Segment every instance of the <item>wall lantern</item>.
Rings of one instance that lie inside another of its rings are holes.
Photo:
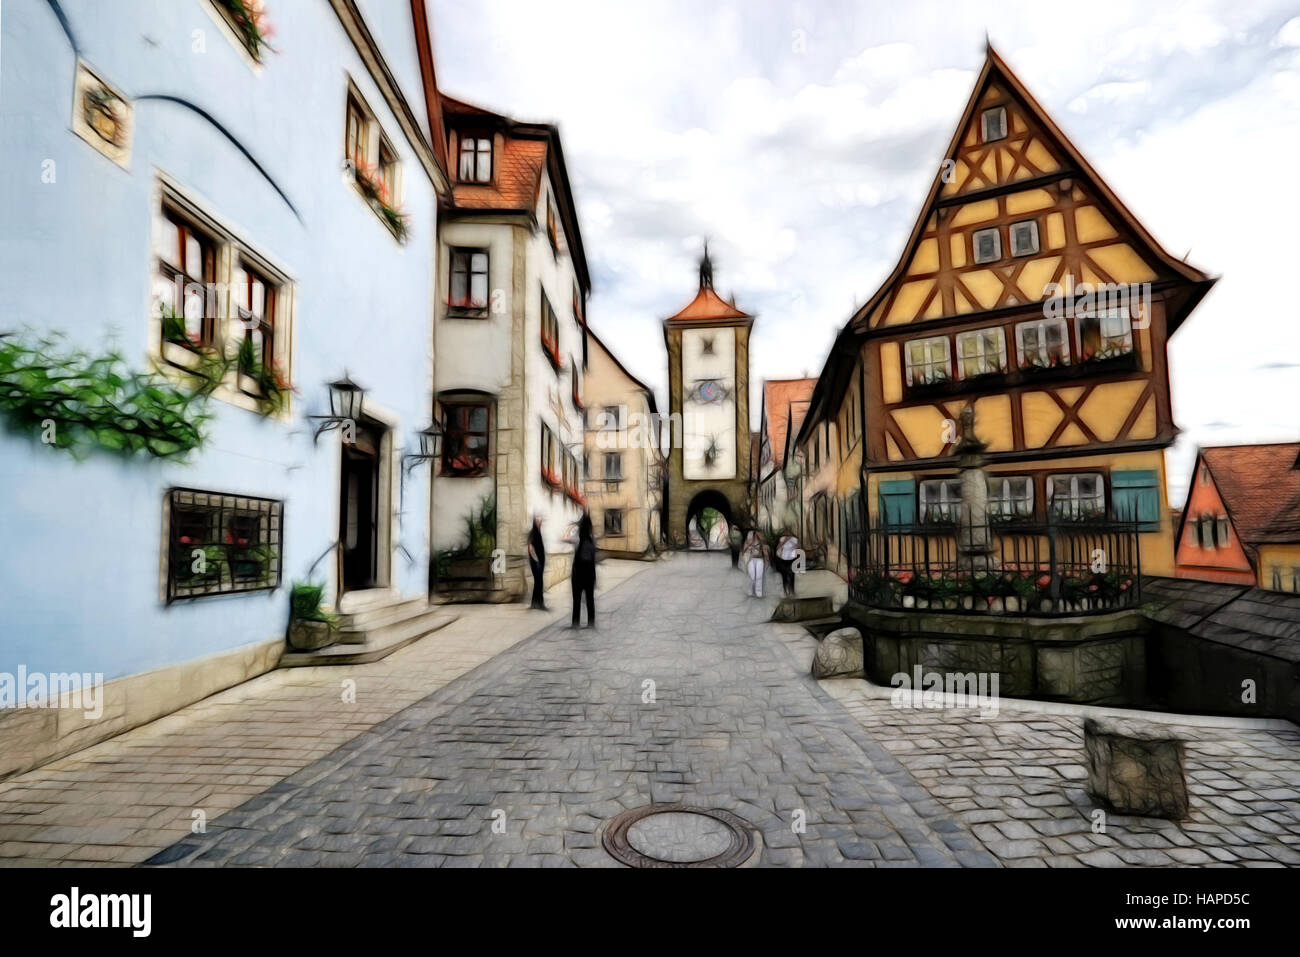
[[[355,436],[355,425],[360,419],[363,413],[365,390],[353,381],[345,373],[344,377],[328,384],[330,408],[330,416],[314,416],[309,417],[320,422],[314,434],[314,442],[326,431],[343,428],[351,423],[350,435]],[[347,430],[345,430],[345,441],[350,441]]]
[[[415,454],[408,454],[403,456],[403,461],[408,471],[421,464],[435,460],[441,455],[442,442],[444,435],[443,429],[435,419],[428,427],[418,433],[419,452]]]

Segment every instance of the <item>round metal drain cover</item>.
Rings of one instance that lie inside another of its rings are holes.
[[[629,866],[642,868],[679,867],[738,867],[750,860],[758,848],[752,828],[742,819],[726,811],[677,805],[652,805],[619,814],[607,822],[602,835],[603,846],[614,858]]]

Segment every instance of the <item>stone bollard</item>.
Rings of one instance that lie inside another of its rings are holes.
[[[1115,813],[1180,820],[1188,816],[1189,802],[1184,769],[1184,744],[1164,729],[1124,719],[1088,719],[1084,720],[1084,745],[1087,756],[1090,794],[1104,806]]]
[[[856,628],[842,628],[830,633],[819,643],[812,666],[812,674],[815,679],[835,678],[839,677],[852,678],[865,678],[863,646],[862,636]]]

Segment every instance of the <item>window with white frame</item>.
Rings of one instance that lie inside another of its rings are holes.
[[[1057,518],[1075,520],[1095,518],[1105,514],[1105,489],[1102,475],[1094,473],[1075,474],[1049,476],[1047,483],[1048,504],[1051,514]]]
[[[922,480],[919,491],[921,520],[926,523],[946,523],[959,521],[961,517],[961,481],[958,479]]]
[[[1001,259],[1001,248],[1000,229],[993,227],[975,231],[972,236],[973,258],[976,263],[981,264],[995,262]]]
[[[1013,256],[1018,257],[1033,254],[1039,252],[1039,239],[1037,221],[1030,220],[1012,224],[1010,228],[1011,251]]]
[[[987,481],[988,489],[988,514],[991,519],[1004,521],[1032,517],[1034,508],[1034,488],[1032,479],[1027,476],[990,476]]]
[[[983,142],[990,142],[1002,139],[1007,136],[1007,119],[1005,107],[997,107],[983,111],[981,115],[981,130]]]
[[[1127,307],[1101,309],[1076,317],[1077,333],[1082,360],[1114,358],[1129,354],[1133,351],[1133,337],[1131,319]]]
[[[459,154],[458,175],[459,181],[473,183],[490,183],[492,179],[492,139],[487,136],[473,136],[461,135],[459,143]]]
[[[1068,364],[1070,356],[1067,326],[1064,319],[1049,319],[1043,318],[1020,323],[1016,327],[1019,366],[1023,368],[1049,368]]]
[[[960,333],[956,338],[958,360],[957,367],[960,378],[966,379],[1003,372],[1006,367],[1004,330],[1000,327]]]
[[[948,337],[934,337],[906,342],[905,347],[905,368],[907,385],[912,386],[947,381],[951,378],[950,347]]]

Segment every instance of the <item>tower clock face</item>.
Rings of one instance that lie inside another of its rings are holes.
[[[683,417],[683,477],[692,480],[718,480],[734,478],[736,474],[736,351],[735,330],[731,328],[687,329],[682,333],[682,400],[680,406]]]

